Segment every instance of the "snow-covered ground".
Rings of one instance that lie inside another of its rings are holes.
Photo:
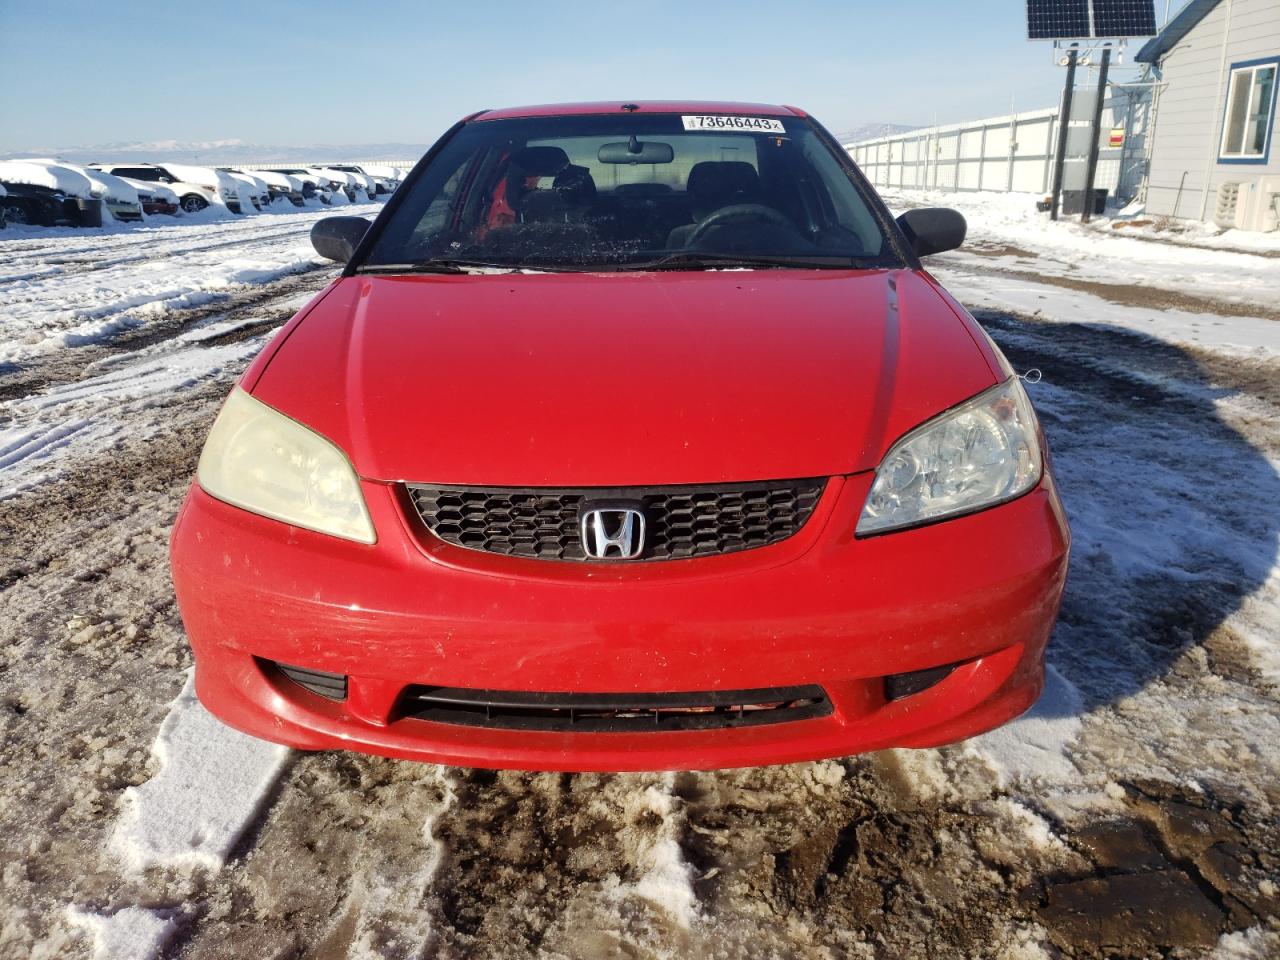
[[[896,214],[911,206],[949,206],[962,211],[970,225],[969,240],[960,250],[933,259],[930,266],[946,277],[948,288],[971,309],[990,306],[1032,315],[1045,311],[1057,320],[1074,318],[1118,325],[1171,342],[1273,356],[1280,351],[1275,323],[1280,317],[1280,234],[1250,234],[1233,230],[1217,238],[1220,246],[1209,248],[1208,228],[1201,224],[1161,231],[1128,227],[1129,221],[1098,218],[1084,226],[1073,216],[1054,223],[1035,209],[1036,196],[1021,194],[932,192],[885,190],[882,195]],[[1237,250],[1249,237],[1256,251]]]
[[[210,213],[208,223],[177,223],[89,234],[83,230],[27,228],[0,239],[0,479],[0,499],[55,474],[72,459],[106,449],[122,431],[164,429],[163,417],[137,416],[142,409],[173,404],[185,392],[219,378],[224,383],[262,347],[264,337],[287,318],[334,269],[311,248],[308,230],[329,211],[319,208],[302,212],[280,212],[243,218]],[[379,205],[350,206],[350,213],[374,215]]]
[[[1041,703],[1012,725],[961,745],[755,770],[665,775],[539,775],[442,768],[343,754],[295,755],[222,728],[190,696],[187,652],[167,575],[166,536],[209,423],[232,378],[291,311],[332,275],[306,244],[314,212],[116,233],[49,231],[0,241],[0,857],[0,957],[690,957],[885,958],[1280,957],[1280,327],[1280,257],[1202,249],[1066,222],[1050,227],[1006,197],[891,194],[890,205],[961,204],[972,225],[968,247],[929,266],[978,316],[1019,369],[1041,368],[1044,380],[1030,388],[1047,430],[1075,537],[1070,581]]]

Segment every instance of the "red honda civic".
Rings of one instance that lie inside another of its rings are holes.
[[[336,216],[314,226],[315,248],[346,268],[286,325],[244,374],[215,421],[172,537],[173,581],[195,656],[199,699],[232,727],[304,750],[344,748],[403,758],[496,768],[611,771],[761,765],[955,741],[1002,724],[1034,703],[1066,575],[1069,535],[1038,421],[1018,376],[978,324],[922,267],[920,258],[961,244],[966,224],[954,210],[912,209],[895,220],[831,134],[798,108],[736,103],[634,102],[484,110],[455,125],[426,155],[374,221]]]

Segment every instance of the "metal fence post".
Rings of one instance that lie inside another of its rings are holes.
[[[1081,223],[1089,222],[1092,216],[1094,201],[1094,185],[1100,150],[1100,138],[1101,124],[1111,53],[1111,48],[1108,46],[1103,49],[1095,108],[1091,128],[1091,140],[1086,169],[1084,202]]]

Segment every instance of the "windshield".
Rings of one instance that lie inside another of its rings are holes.
[[[690,117],[668,114],[477,120],[463,126],[431,161],[382,226],[371,251],[357,270],[386,271],[475,266],[575,270],[756,266],[851,267],[901,265],[854,177],[812,125],[798,117]]]

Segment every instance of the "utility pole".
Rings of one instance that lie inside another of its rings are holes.
[[[1091,127],[1091,138],[1085,180],[1085,191],[1081,222],[1086,223],[1090,221],[1093,212],[1094,200],[1094,184],[1100,149],[1100,139],[1101,123],[1111,55],[1111,46],[1105,46],[1102,52],[1102,56],[1094,114]]]
[[[1058,121],[1058,140],[1055,158],[1050,216],[1052,220],[1058,220],[1068,131],[1070,119],[1078,52],[1076,46],[1068,50],[1068,64],[1061,111]]]

